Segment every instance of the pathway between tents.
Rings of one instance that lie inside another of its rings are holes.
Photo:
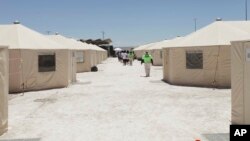
[[[0,137],[0,141],[20,141],[17,139],[25,139],[29,141],[92,141],[96,140],[107,141],[136,141],[140,140],[145,141],[193,141],[198,138],[204,141],[229,141],[228,136],[230,120],[230,90],[221,90],[202,88],[174,86],[168,84],[161,81],[162,77],[162,67],[152,67],[152,76],[148,78],[144,77],[144,68],[137,60],[133,66],[124,66],[114,58],[110,58],[98,66],[99,70],[98,72],[81,73],[77,75],[78,82],[66,88],[34,92],[28,92],[24,94],[10,95],[9,106],[9,132]]]

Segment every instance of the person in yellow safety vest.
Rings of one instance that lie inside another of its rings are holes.
[[[147,52],[142,56],[141,63],[141,64],[145,63],[144,64],[146,75],[146,77],[149,77],[150,76],[150,72],[151,64],[153,64],[153,59],[151,55]]]
[[[131,50],[128,55],[130,67],[131,66],[133,65],[134,58],[135,56],[133,52]]]

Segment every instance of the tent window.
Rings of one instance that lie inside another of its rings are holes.
[[[55,71],[56,66],[54,65],[56,65],[55,60],[55,54],[53,55],[39,55],[39,72],[48,72]]]
[[[186,68],[189,69],[203,69],[203,52],[201,51],[191,51],[193,52],[188,51],[187,53],[186,51]]]
[[[77,63],[84,63],[84,53],[82,52],[76,52],[76,59]]]

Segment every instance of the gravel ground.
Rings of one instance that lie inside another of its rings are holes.
[[[9,131],[0,137],[0,141],[101,141],[194,141],[199,138],[202,141],[229,141],[228,137],[231,111],[231,90],[227,89],[219,89],[188,87],[170,85],[161,81],[162,77],[162,67],[152,67],[151,77],[148,78],[144,77],[144,68],[136,60],[133,66],[124,66],[115,59],[109,59],[98,66],[99,72],[79,73],[77,76],[78,82],[66,88],[32,92],[28,92],[24,94],[10,95],[9,104]]]

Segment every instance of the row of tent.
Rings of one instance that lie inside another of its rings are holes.
[[[154,60],[154,65],[157,66],[162,66],[163,62],[162,59],[163,61],[163,54],[162,49],[167,46],[173,45],[179,42],[184,37],[177,37],[175,38],[170,40],[166,40],[158,42],[146,44],[138,47],[134,49],[134,51],[137,57],[140,58],[141,58],[143,54],[147,51],[148,52],[153,56]]]
[[[150,54],[151,53],[156,63],[155,65],[163,65],[163,80],[171,84],[177,85],[194,86],[214,87],[225,88],[232,88],[232,124],[250,124],[250,89],[249,85],[250,81],[250,21],[217,21],[199,30],[184,37],[178,37],[171,40],[167,40],[140,46],[134,50],[139,59],[147,50]]]
[[[9,92],[13,93],[26,91],[47,89],[65,87],[76,81],[76,72],[86,72],[91,71],[92,67],[100,63],[107,58],[107,54],[106,50],[100,48],[94,45],[83,43],[74,39],[69,38],[59,35],[50,35],[46,36],[28,28],[20,24],[14,24],[10,25],[0,25],[0,44],[8,46],[9,50]]]
[[[8,123],[8,93],[14,93],[27,91],[48,89],[66,87],[76,81],[76,73],[81,72],[87,72],[91,71],[91,68],[99,64],[107,58],[107,51],[94,45],[83,43],[79,41],[59,35],[51,35],[47,36],[43,35],[20,24],[14,24],[12,25],[0,25],[0,135],[7,131]]]
[[[211,87],[222,87],[226,88],[231,87],[231,53],[230,49],[231,45],[231,41],[240,40],[245,40],[250,39],[250,21],[217,21],[203,28],[184,37],[177,37],[171,40],[165,40],[160,42],[152,43],[140,46],[134,49],[136,56],[140,58],[147,50],[154,58],[154,65],[163,65],[163,79],[168,82],[172,84],[179,85],[198,86]]]

